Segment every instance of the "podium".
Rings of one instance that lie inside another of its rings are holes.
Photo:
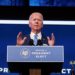
[[[7,59],[8,67],[11,73],[12,72],[18,72],[22,74],[23,75],[47,75],[52,72],[61,72],[62,67],[64,60],[64,46],[7,46]]]

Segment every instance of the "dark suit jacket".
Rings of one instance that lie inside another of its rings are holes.
[[[48,45],[48,44],[46,36],[42,35],[42,39],[40,41],[39,39],[37,45]],[[27,37],[27,38],[24,44],[22,45],[34,45],[33,41],[34,40],[30,39],[30,35],[25,36]]]

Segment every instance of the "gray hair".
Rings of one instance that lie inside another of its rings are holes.
[[[39,14],[42,18],[43,21],[43,15],[39,12],[34,12],[30,15],[29,20],[30,20],[33,14]]]

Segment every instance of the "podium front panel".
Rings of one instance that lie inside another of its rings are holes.
[[[7,46],[7,62],[64,62],[64,47],[62,46]]]

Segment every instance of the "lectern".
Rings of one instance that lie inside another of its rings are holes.
[[[7,61],[10,72],[18,72],[22,74],[23,75],[46,75],[52,72],[61,72],[63,61],[64,63],[64,46],[7,46]]]

